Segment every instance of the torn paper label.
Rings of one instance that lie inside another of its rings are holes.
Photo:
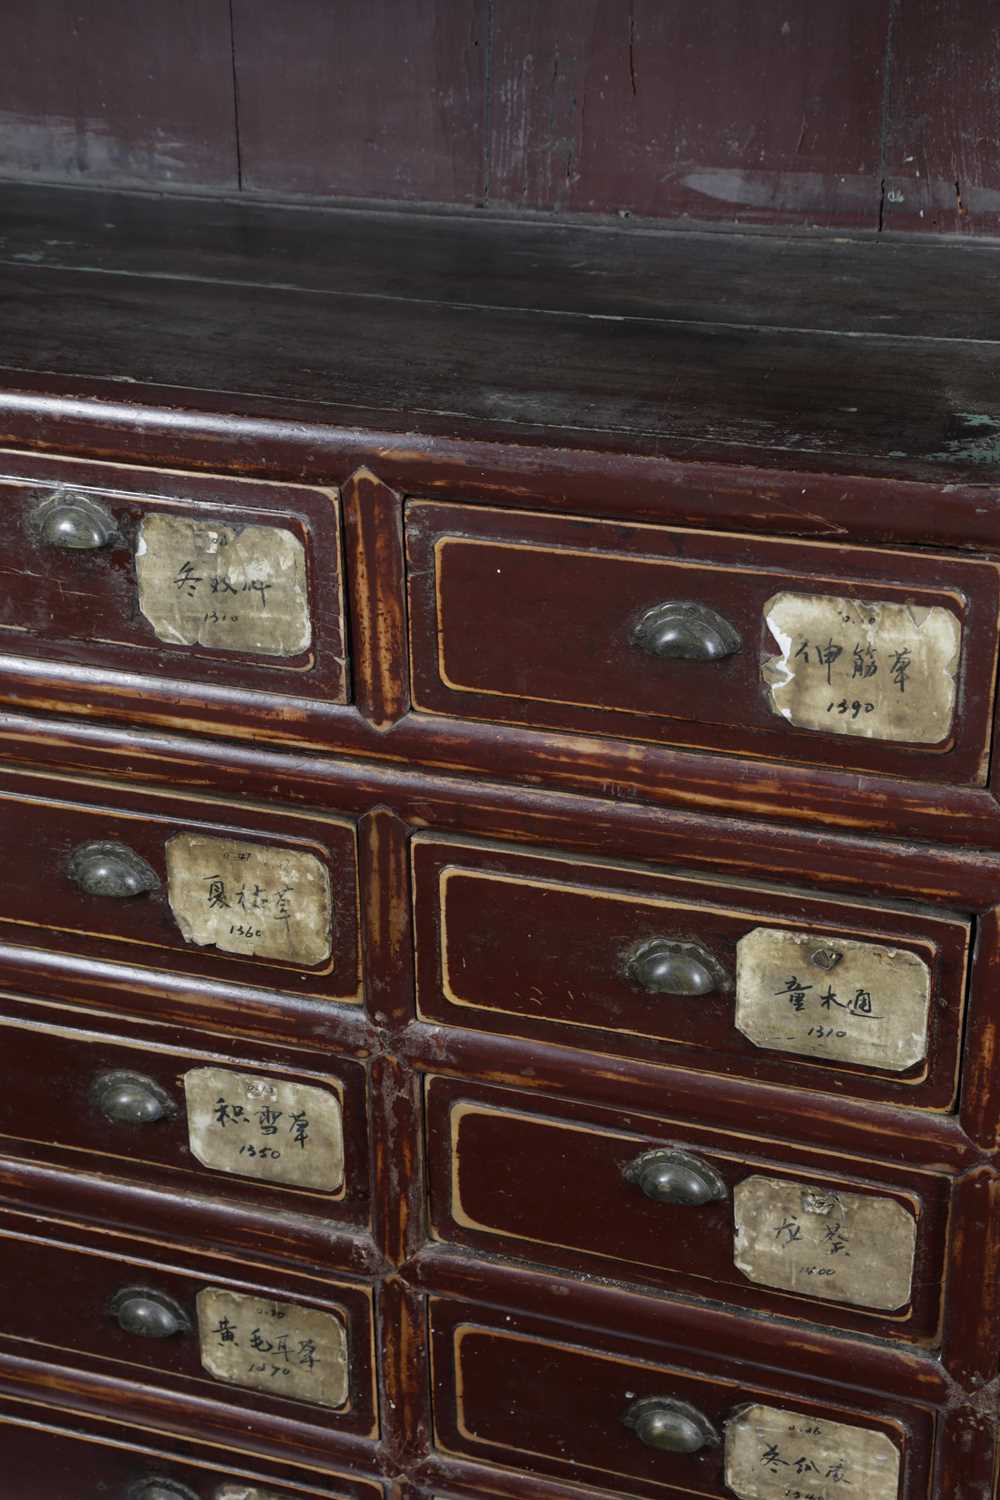
[[[260,1180],[331,1192],[343,1186],[344,1148],[341,1103],[333,1091],[264,1075],[248,1075],[214,1066],[190,1070],[183,1076],[190,1150],[198,1161],[212,1169]]]
[[[185,833],[170,838],[166,845],[169,905],[187,942],[251,957],[277,959],[308,968],[323,963],[330,957],[332,945],[332,909],[329,873],[316,855],[302,850]]]
[[[725,1432],[725,1485],[742,1500],[842,1500],[845,1495],[860,1500],[897,1500],[900,1478],[900,1450],[885,1433],[760,1404],[743,1409],[727,1422]]]
[[[177,645],[286,657],[297,656],[310,647],[312,637],[304,545],[290,530],[267,526],[232,527],[161,514],[146,515],[141,524],[136,549],[139,607],[160,640]]]
[[[822,1060],[826,1058],[901,1073],[927,1057],[931,982],[929,966],[911,950],[848,939],[761,927],[740,938],[737,948],[735,1025],[756,1046]]]
[[[962,630],[958,617],[947,608],[784,592],[774,596],[764,606],[765,622],[781,653],[764,661],[762,670],[773,712],[802,728],[904,743],[938,745],[948,740],[953,722]]]
[[[815,1298],[885,1311],[898,1311],[910,1302],[916,1243],[916,1219],[895,1199],[755,1175],[734,1187],[734,1265],[754,1283]]]
[[[197,1295],[198,1330],[202,1365],[215,1379],[288,1399],[306,1401],[333,1408],[344,1407],[349,1395],[347,1337],[344,1320],[334,1314],[282,1301],[207,1287]]]

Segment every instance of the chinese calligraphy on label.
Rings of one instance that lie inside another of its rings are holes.
[[[900,1451],[885,1433],[757,1404],[738,1412],[725,1426],[725,1484],[742,1500],[897,1500],[900,1477]]]
[[[313,854],[299,850],[185,833],[171,838],[166,845],[169,903],[186,941],[202,946],[213,945],[229,953],[283,960],[308,967],[324,962],[331,954],[332,909],[329,875],[323,863]]]
[[[175,644],[279,656],[296,656],[308,648],[312,639],[304,545],[291,531],[271,526],[233,527],[156,514],[143,518],[137,542],[136,555],[139,606],[160,640]]]
[[[891,1312],[907,1306],[911,1296],[916,1240],[916,1219],[895,1199],[858,1194],[753,1175],[734,1187],[734,1265],[754,1283],[803,1295]]]
[[[247,1075],[220,1068],[198,1068],[185,1073],[184,1080],[190,1150],[199,1162],[212,1169],[331,1192],[342,1186],[344,1175],[344,1153],[341,1102],[326,1089],[268,1077]]]
[[[929,966],[912,951],[848,939],[823,937],[763,927],[746,934],[737,945],[735,1025],[757,1046],[809,1056],[847,1061],[895,1072],[904,1071],[926,1057],[931,984]]]
[[[336,1408],[344,1406],[348,1398],[348,1361],[345,1323],[336,1315],[293,1304],[212,1288],[199,1291],[197,1302],[200,1350],[203,1367],[216,1379],[275,1395]]]
[[[956,699],[956,679],[961,643],[961,625],[955,614],[945,608],[782,592],[766,602],[765,620],[781,654],[766,661],[762,669],[773,711],[799,727],[883,740],[939,745],[950,735]]]

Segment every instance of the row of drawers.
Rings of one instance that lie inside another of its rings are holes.
[[[499,1315],[489,1307],[429,1299],[436,1448],[441,1455],[493,1464],[508,1471],[501,1493],[525,1498],[538,1493],[530,1476],[565,1480],[618,1494],[739,1497],[743,1500],[836,1499],[849,1492],[869,1500],[919,1500],[927,1495],[934,1426],[926,1411],[902,1401],[886,1400],[877,1416],[848,1400],[835,1402],[813,1381],[790,1385],[777,1374],[736,1374],[718,1354],[665,1346],[651,1359],[634,1346],[623,1356],[598,1335],[568,1336],[566,1328],[525,1314]],[[335,1500],[377,1500],[386,1493],[378,1482],[334,1471],[306,1473],[243,1455],[206,1453],[186,1444],[78,1420],[73,1429],[46,1410],[0,1401],[0,1441],[9,1493],[41,1500],[98,1497],[108,1500],[292,1500],[296,1495]]]
[[[412,852],[418,1015],[432,1022],[600,1051],[947,1113],[956,1106],[973,929],[965,914],[765,888],[742,882],[529,852],[418,833]],[[84,793],[54,778],[9,776],[0,788],[0,828],[9,849],[20,851],[20,877],[0,891],[0,931],[12,945],[34,945],[88,960],[126,960],[147,970],[341,1003],[358,1002],[360,994],[358,856],[355,825],[343,818],[91,787]]]
[[[821,1378],[781,1373],[789,1339],[776,1327],[769,1368],[750,1369],[710,1343],[694,1348],[678,1334],[655,1344],[514,1310],[434,1295],[421,1297],[419,1317],[429,1339],[434,1440],[437,1452],[641,1497],[675,1492],[753,1500],[788,1500],[787,1484],[809,1479],[803,1494],[833,1500],[848,1489],[870,1500],[913,1500],[926,1495],[935,1417],[918,1400],[886,1396],[873,1413],[869,1402]],[[4,1309],[0,1324],[0,1355],[112,1375],[128,1386],[152,1383],[169,1398],[210,1401],[235,1428],[255,1415],[305,1421],[308,1446],[322,1452],[324,1430],[355,1435],[371,1471],[379,1426],[373,1379],[372,1340],[378,1305],[368,1288],[331,1279],[285,1277],[277,1293],[259,1280],[253,1265],[219,1268],[190,1257],[172,1259],[45,1223],[0,1214],[0,1266],[6,1282],[31,1270],[30,1294]],[[141,1488],[157,1475],[168,1496],[210,1495],[213,1500],[271,1500],[275,1492],[227,1490],[215,1474],[198,1474],[120,1453],[105,1458],[111,1500],[165,1500]],[[6,1460],[23,1461],[16,1442]],[[322,1494],[348,1492],[331,1483]]]
[[[406,509],[413,706],[437,715],[644,740],[972,785],[985,780],[991,736],[999,596],[996,565],[963,557],[774,540],[411,502]],[[12,658],[54,663],[94,672],[104,691],[129,689],[132,711],[144,717],[143,693],[165,696],[179,709],[214,703],[223,719],[228,695],[241,695],[241,714],[264,738],[293,739],[301,704],[344,704],[351,700],[339,497],[332,491],[145,472],[107,465],[71,466],[8,454],[0,530],[7,560],[0,628]],[[50,682],[45,703],[58,702],[58,683]]]
[[[713,1128],[686,1114],[652,1116],[432,1077],[425,1086],[430,1234],[442,1241],[567,1270],[723,1300],[731,1304],[933,1347],[940,1343],[949,1226],[967,1236],[981,1231],[956,1213],[957,1178],[946,1172],[875,1161],[845,1163],[841,1151],[776,1140],[763,1121],[738,1131]],[[269,1055],[118,1040],[106,1019],[0,994],[5,1081],[0,1094],[0,1132],[8,1152],[38,1146],[68,1162],[159,1193],[209,1196],[261,1217],[294,1210],[353,1232],[371,1223],[368,1072],[358,1061],[329,1059],[322,1070],[295,1068]]]

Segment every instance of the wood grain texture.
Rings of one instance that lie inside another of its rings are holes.
[[[535,5],[529,0],[499,0],[496,7],[489,171],[490,200],[543,208],[741,221],[835,223],[876,227],[879,201],[879,130],[883,51],[890,7],[887,0],[844,0],[838,5],[810,2],[792,8],[771,0],[749,6],[734,0],[703,7],[613,0]]]
[[[238,187],[238,154],[233,96],[230,24],[228,0],[113,0],[81,4],[71,0],[49,0],[42,6],[30,0],[9,0],[4,9],[4,46],[0,55],[0,175],[139,186],[151,183],[174,189],[194,187],[226,192]]]
[[[351,672],[354,703],[375,728],[383,731],[399,720],[409,709],[408,636],[405,603],[405,566],[402,523],[402,499],[368,471],[360,470],[347,482],[342,495],[347,562],[351,575]]]
[[[452,203],[474,202],[480,194],[481,125],[486,49],[486,4],[448,0],[422,0],[402,6],[387,0],[331,6],[323,0],[296,0],[293,17],[263,0],[236,0],[233,9],[234,64],[239,109],[242,180],[246,191],[308,194],[323,197],[426,199]]]
[[[886,228],[995,235],[1000,227],[1000,181],[994,144],[1000,125],[998,86],[1000,79],[1000,39],[991,10],[957,0],[901,0],[894,20],[887,96],[884,222]]]

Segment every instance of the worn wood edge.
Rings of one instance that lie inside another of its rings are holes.
[[[732,1130],[734,1120],[766,1122],[757,1127],[768,1139],[790,1138],[804,1146],[828,1150],[830,1121],[836,1121],[838,1149],[856,1151],[858,1156],[897,1165],[902,1158],[915,1169],[957,1174],[986,1160],[953,1117],[927,1115],[892,1105],[821,1095],[814,1089],[801,1089],[599,1055],[546,1043],[532,1046],[532,1076],[524,1073],[525,1044],[498,1034],[474,1034],[416,1022],[395,1041],[398,1057],[426,1074],[476,1081],[480,1085],[536,1092],[542,1105],[547,1094],[586,1099],[589,1103],[619,1108],[627,1096],[630,1115],[655,1119],[693,1112],[700,1124]]]
[[[662,1293],[654,1295],[592,1280],[570,1284],[558,1272],[532,1267],[521,1268],[446,1246],[429,1246],[403,1269],[407,1283],[429,1295],[510,1313],[513,1309],[579,1330],[577,1337],[585,1343],[587,1329],[651,1345],[656,1352],[643,1351],[643,1357],[675,1363],[678,1356],[666,1349],[741,1348],[741,1363],[752,1362],[753,1368],[787,1377],[798,1372],[818,1381],[879,1392],[891,1389],[896,1396],[927,1406],[948,1405],[961,1394],[935,1357],[882,1341],[844,1334],[767,1315],[742,1313],[719,1304],[688,1300]]]
[[[626,859],[671,862],[721,869],[728,875],[876,893],[984,909],[1000,898],[1000,853],[983,847],[981,808],[989,806],[991,824],[1000,826],[990,794],[975,791],[942,805],[925,837],[952,832],[955,843],[931,848],[897,838],[865,838],[856,825],[832,838],[823,805],[812,814],[820,828],[782,827],[778,809],[805,795],[795,778],[774,781],[776,823],[754,822],[733,789],[747,783],[747,764],[716,756],[700,756],[700,765],[716,779],[730,775],[728,799],[716,798],[698,812],[687,798],[680,807],[648,806],[621,795],[616,782],[605,782],[602,795],[560,787],[546,790],[483,776],[474,780],[433,767],[377,764],[365,759],[282,754],[253,746],[0,711],[0,762],[12,772],[21,767],[69,780],[83,771],[114,785],[197,787],[208,795],[243,796],[359,816],[378,803],[414,827],[592,851]],[[892,786],[876,788],[881,811],[876,832],[894,831],[896,812],[884,811]],[[820,878],[803,881],[801,870],[821,861]],[[924,786],[913,793],[926,801],[934,795]]]
[[[407,624],[402,512],[402,499],[365,467],[354,471],[342,488],[347,575],[351,582],[349,593],[351,679],[354,703],[376,731],[386,731],[409,710],[408,628]]]
[[[21,1214],[28,1208],[43,1213],[70,1216],[83,1227],[99,1227],[114,1232],[134,1231],[138,1222],[151,1243],[169,1243],[183,1250],[190,1242],[189,1215],[198,1217],[204,1253],[225,1260],[233,1251],[250,1252],[264,1265],[294,1271],[323,1266],[350,1276],[380,1275],[384,1261],[363,1225],[347,1226],[300,1211],[260,1210],[220,1197],[152,1188],[103,1173],[86,1173],[46,1159],[43,1149],[34,1152],[8,1140],[0,1165],[0,1204]]]
[[[684,513],[685,496],[664,509],[662,489],[704,489],[700,523],[817,536],[920,543],[996,550],[1000,527],[986,488],[970,481],[959,465],[869,460],[703,439],[647,440],[635,433],[578,433],[565,429],[492,427],[484,437],[482,420],[289,401],[130,382],[127,401],[112,379],[35,372],[0,366],[0,443],[46,453],[155,464],[180,462],[202,468],[321,484],[343,484],[357,467],[371,466],[392,489],[475,500],[523,499],[557,508],[584,502],[591,513],[660,519]],[[713,495],[709,475],[745,470],[747,483],[728,495]],[[897,494],[904,485],[909,502],[888,522],[875,502],[880,493]],[[765,499],[758,512],[747,512],[746,499],[756,489]],[[847,480],[857,495],[843,493]]]

